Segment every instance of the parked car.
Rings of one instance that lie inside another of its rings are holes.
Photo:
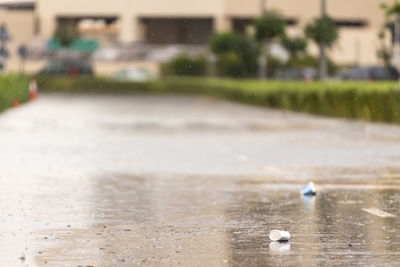
[[[114,77],[121,80],[138,81],[146,81],[152,79],[156,78],[155,77],[153,74],[148,71],[144,69],[133,67],[127,69],[123,69],[119,71],[114,74]]]
[[[367,67],[356,67],[350,68],[339,73],[338,78],[344,80],[398,80],[400,76],[399,72],[398,72],[395,68],[391,67],[369,66]]]
[[[317,75],[316,70],[312,68],[290,68],[282,71],[275,75],[275,78],[279,80],[303,80],[308,81],[315,80]]]
[[[40,75],[66,75],[70,76],[87,75],[93,75],[93,71],[91,66],[87,61],[81,60],[54,60],[56,61],[52,61],[37,74]]]

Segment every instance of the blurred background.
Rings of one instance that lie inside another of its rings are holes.
[[[0,0],[0,209],[2,213],[0,224],[0,266],[292,266],[395,266],[400,260],[400,126],[400,2],[393,0],[31,0]],[[288,230],[292,235],[291,243],[269,243],[268,234],[272,229]],[[316,184],[317,196],[300,195],[302,187],[312,181]]]
[[[311,79],[331,77],[337,79],[398,79],[398,57],[396,51],[396,22],[400,10],[388,10],[397,4],[391,0],[302,0],[300,5],[290,0],[212,0],[196,1],[174,0],[163,1],[151,0],[80,1],[76,0],[0,0],[1,68],[3,72],[25,72],[31,74],[41,73],[74,72],[140,80],[172,74],[205,76],[209,75],[228,76],[237,78],[250,77],[284,79]],[[65,69],[65,60],[76,70]],[[267,35],[258,34],[267,26]]]

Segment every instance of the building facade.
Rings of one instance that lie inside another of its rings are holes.
[[[254,18],[262,13],[263,0],[115,0],[0,0],[0,5],[12,12],[31,10],[32,22],[31,31],[45,39],[51,37],[58,25],[67,22],[75,23],[82,35],[99,39],[104,45],[127,44],[142,42],[157,44],[205,44],[212,33],[216,31],[244,31]],[[384,15],[379,6],[383,2],[389,3],[393,0],[327,0],[327,7],[328,13],[335,21],[340,28],[340,38],[337,44],[331,51],[331,55],[335,61],[342,63],[374,64],[378,62],[376,51],[379,45],[377,34],[384,21]],[[288,29],[289,33],[295,35],[302,34],[305,25],[313,19],[320,16],[320,0],[264,0],[268,9],[278,10],[284,15],[289,25]],[[311,47],[311,52],[316,52],[315,47]]]

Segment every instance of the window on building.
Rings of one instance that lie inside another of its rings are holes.
[[[87,39],[97,40],[103,45],[113,44],[113,43],[117,42],[117,38],[119,29],[117,25],[118,19],[117,17],[111,17],[89,16],[82,17],[57,17],[57,25],[59,26],[65,24],[73,25],[76,29],[80,36]]]
[[[144,28],[144,33],[145,41],[156,44],[206,44],[213,30],[213,22],[212,18],[142,18],[141,21]]]
[[[345,27],[356,28],[360,28],[368,26],[368,22],[364,20],[337,20],[336,18],[335,23],[338,27]]]
[[[17,10],[28,10],[33,11],[35,8],[35,2],[33,1],[25,1],[21,2],[9,1],[10,2],[0,3],[0,9]]]
[[[253,18],[233,18],[232,21],[232,30],[236,32],[244,33],[248,28],[251,24],[255,18],[255,17]],[[287,18],[286,20],[286,24],[289,26],[294,26],[299,22],[295,19],[291,18]]]

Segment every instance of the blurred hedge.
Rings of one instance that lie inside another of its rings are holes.
[[[201,56],[193,57],[187,56],[189,55],[182,54],[163,64],[161,68],[161,71],[164,76],[174,75],[173,76],[179,75],[180,76],[205,76],[207,69],[207,62],[205,58]]]
[[[61,76],[38,76],[37,79],[39,91],[63,92],[67,92],[106,93],[113,93],[136,92],[145,92],[154,90],[154,87],[157,82],[138,82],[124,81],[115,79],[94,77],[88,76],[73,77]]]
[[[11,75],[0,75],[0,111],[2,111],[13,106],[14,102],[17,101],[20,103],[28,102],[29,98],[29,79],[26,77]]]
[[[400,85],[392,82],[315,82],[311,83],[303,82],[286,82],[274,81],[262,82],[254,80],[241,80],[194,78],[170,78],[158,81],[142,82],[126,82],[109,79],[84,77],[76,78],[60,78],[38,77],[39,90],[54,91],[99,92],[154,92],[191,93],[207,95],[235,101],[269,107],[320,115],[354,119],[362,119],[370,121],[391,122],[400,123]]]

